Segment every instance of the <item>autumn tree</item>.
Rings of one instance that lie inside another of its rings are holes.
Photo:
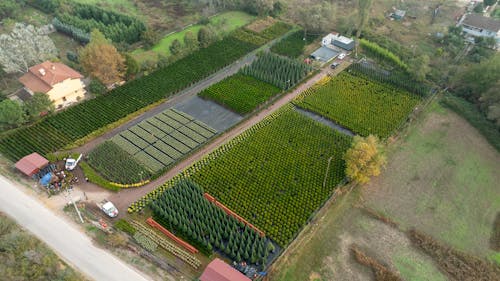
[[[0,129],[7,129],[15,127],[21,125],[25,120],[25,114],[21,104],[13,100],[7,99],[0,102]]]
[[[40,115],[44,113],[53,111],[55,109],[54,106],[53,101],[51,101],[48,95],[43,93],[35,93],[30,99],[25,102],[25,104],[26,110],[31,120],[37,119]]]
[[[315,34],[323,33],[330,30],[333,20],[335,12],[335,7],[330,3],[326,1],[322,1],[306,0],[305,1],[299,0],[294,0],[296,1],[289,5],[294,7],[289,10],[290,16],[292,18],[303,28],[304,32],[304,38],[307,38],[307,33],[317,33]]]
[[[125,74],[125,60],[116,49],[104,36],[99,30],[95,29],[91,33],[91,38],[89,43],[82,49],[80,51],[79,55],[81,64],[85,71],[92,77],[100,80],[103,84],[108,85],[118,81],[122,80]]]
[[[369,182],[371,176],[377,176],[381,173],[381,168],[385,165],[386,159],[381,146],[377,137],[370,135],[366,137],[355,136],[351,148],[345,153],[344,159],[346,162],[346,174],[351,181],[362,184]]]
[[[23,73],[27,72],[28,68],[45,60],[56,57],[57,53],[57,50],[52,40],[40,29],[38,29],[31,25],[16,23],[11,33],[0,35],[0,64],[6,73],[14,73],[18,72]]]

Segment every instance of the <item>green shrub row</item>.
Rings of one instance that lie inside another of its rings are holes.
[[[361,46],[365,51],[374,56],[376,56],[389,62],[406,71],[408,70],[408,66],[396,55],[390,51],[382,47],[375,43],[369,41],[365,39],[360,39],[359,41]]]
[[[318,38],[318,35],[314,34],[308,34],[304,41],[304,30],[298,30],[278,42],[271,47],[271,51],[277,54],[285,56],[292,58],[296,58],[302,55],[304,51],[304,47],[312,42]]]

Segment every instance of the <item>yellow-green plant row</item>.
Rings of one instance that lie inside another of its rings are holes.
[[[409,114],[420,101],[420,98],[410,93],[392,86],[358,77],[343,71],[342,73],[333,78],[322,86],[317,87],[313,87],[307,90],[293,102],[298,106],[324,116],[349,129],[356,133],[364,136],[372,134],[385,138],[392,134],[395,129],[406,119]]]
[[[193,165],[175,178],[131,205],[128,212],[138,211],[143,208],[153,199],[158,197],[163,190],[170,187],[181,178],[187,177],[201,185],[206,191],[214,196],[224,204],[264,231],[269,237],[282,246],[288,244],[316,210],[330,196],[332,191],[344,177],[344,166],[343,155],[351,143],[351,138],[342,134],[295,111],[292,106],[288,105],[228,143]],[[332,159],[328,172],[328,158]],[[325,174],[327,182],[324,186]]]

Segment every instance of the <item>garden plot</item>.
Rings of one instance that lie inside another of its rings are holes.
[[[163,112],[143,121],[127,130],[113,137],[111,141],[124,151],[131,155],[136,160],[147,168],[153,174],[159,172],[201,145],[216,134],[216,130],[197,120],[193,117],[185,113],[173,109],[169,109]],[[113,155],[102,155],[101,158],[113,158]]]

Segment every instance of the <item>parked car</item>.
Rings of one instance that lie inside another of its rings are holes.
[[[341,60],[345,58],[346,56],[346,54],[345,53],[341,53],[340,55],[339,53],[338,59],[342,59]]]
[[[65,169],[69,171],[71,171],[75,169],[78,163],[81,159],[82,158],[82,154],[81,153],[77,159],[69,158],[67,158],[65,164]]]
[[[330,67],[332,69],[333,69],[337,68],[340,64],[341,63],[335,62],[331,64]]]
[[[115,207],[113,203],[107,200],[104,200],[97,204],[100,209],[107,215],[112,218],[116,217],[118,215],[118,211],[116,207]]]

